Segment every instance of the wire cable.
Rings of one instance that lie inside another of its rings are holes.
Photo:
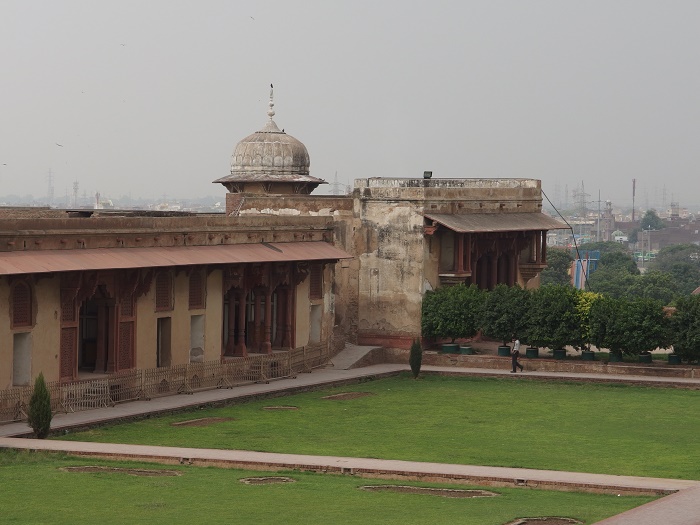
[[[543,190],[541,189],[542,194],[550,205],[555,211],[558,215],[568,227],[571,232],[573,241],[577,256],[577,261],[581,261],[581,257],[575,236],[575,233],[572,227],[559,211],[554,205]],[[589,290],[587,291],[592,291],[589,284],[588,279],[588,268],[585,269],[587,270],[583,272],[585,284],[585,287]]]

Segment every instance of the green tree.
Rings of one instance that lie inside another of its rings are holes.
[[[547,285],[539,288],[532,293],[529,313],[527,321],[527,342],[533,346],[542,347],[547,347],[553,350],[563,348],[567,345],[578,345],[582,339],[581,328],[577,315],[576,306],[578,301],[576,289],[567,286]]]
[[[28,424],[33,430],[37,438],[42,439],[48,436],[52,418],[51,401],[51,397],[46,385],[43,374],[40,372],[34,384],[32,395],[30,399],[28,410]]]
[[[409,359],[409,363],[414,379],[417,378],[420,372],[422,361],[422,356],[423,350],[419,339],[414,339],[410,349]]]
[[[626,302],[622,311],[623,315],[622,323],[624,336],[623,351],[628,354],[635,355],[645,352],[649,352],[657,348],[666,348],[670,343],[669,320],[663,309],[663,303],[652,299],[644,298],[638,298]]]
[[[461,284],[456,286],[442,287],[426,293],[423,299],[422,308],[422,333],[424,337],[437,338],[449,338],[453,343],[456,338],[465,338],[474,336],[480,328],[480,318],[486,293],[474,285],[468,286]]]
[[[579,342],[575,345],[580,349],[588,348],[591,341],[590,313],[593,303],[601,297],[601,294],[587,291],[580,291],[577,295],[576,314],[580,327],[580,334],[581,338]]]
[[[623,327],[623,310],[627,300],[604,295],[595,300],[591,306],[589,317],[589,322],[591,338],[591,342],[600,349],[606,348],[616,355],[621,356],[625,345],[624,340],[625,337]]]
[[[654,270],[649,270],[642,275],[635,278],[634,281],[628,289],[627,294],[632,297],[653,299],[661,302],[667,305],[680,295],[678,287],[670,274]]]
[[[573,258],[569,250],[560,248],[552,248],[547,251],[547,267],[540,273],[540,281],[541,285],[552,284],[556,284],[563,285],[570,284],[571,279],[570,274],[571,264]]]
[[[608,269],[622,269],[633,275],[638,275],[640,272],[632,255],[626,251],[619,251],[615,252],[611,252],[602,254],[599,263],[600,267]]]
[[[530,293],[518,286],[510,287],[504,284],[499,284],[491,291],[487,293],[484,306],[482,320],[482,327],[484,335],[503,342],[504,347],[513,338],[523,338],[526,331],[526,317],[529,307]]]
[[[640,221],[640,228],[643,230],[659,230],[665,228],[665,224],[663,220],[658,216],[654,210],[647,210],[647,211]]]
[[[671,341],[675,353],[680,355],[682,360],[693,361],[700,359],[700,295],[689,295],[679,298],[676,304],[676,309],[670,319],[671,331]]]
[[[638,276],[633,275],[623,268],[616,267],[608,268],[601,266],[594,272],[590,276],[588,280],[589,286],[591,291],[608,295],[617,298],[621,298],[626,296],[630,287],[634,284],[635,280]]]
[[[700,285],[700,247],[693,244],[681,244],[667,247],[661,249],[649,266],[652,269],[667,273],[672,277],[678,290],[678,293],[682,295],[688,295]]]

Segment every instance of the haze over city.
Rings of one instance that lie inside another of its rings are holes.
[[[49,169],[57,200],[73,189],[74,180],[87,195],[187,198],[209,195],[224,197],[225,189],[210,182],[228,173],[231,153],[236,142],[265,125],[270,82],[275,86],[275,122],[309,148],[312,175],[344,186],[361,177],[420,177],[425,169],[438,177],[538,177],[550,199],[561,201],[584,181],[586,193],[625,207],[632,204],[632,179],[636,179],[638,205],[656,207],[675,199],[682,207],[699,204],[700,71],[697,67],[700,51],[700,3],[693,1],[587,1],[348,2],[130,1],[3,1],[0,5],[0,42],[3,79],[0,88],[0,195],[47,195]]]

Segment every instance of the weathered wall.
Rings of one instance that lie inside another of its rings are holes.
[[[440,240],[424,235],[423,213],[440,213],[455,214],[541,212],[541,187],[538,179],[420,179],[370,178],[356,180],[354,193],[355,213],[360,225],[355,251],[359,259],[359,292],[358,341],[362,344],[377,344],[407,348],[414,337],[420,336],[421,303],[423,294],[439,285]]]
[[[309,324],[311,303],[309,299],[309,284],[310,280],[308,277],[296,287],[296,321],[295,325],[296,335],[293,345],[297,347],[308,345],[309,340]]]
[[[206,309],[204,313],[205,317],[205,348],[204,361],[210,361],[219,360],[222,354],[223,309],[222,270],[216,270],[207,275]]]
[[[358,341],[362,344],[387,344],[395,346],[409,345],[412,338],[420,333],[420,309],[424,287],[423,283],[424,251],[423,218],[417,203],[379,200],[360,200],[358,213],[361,218],[363,245],[360,253],[359,294],[359,306]]]
[[[248,217],[238,217],[234,220],[223,216],[151,217],[115,217],[27,218],[7,219],[0,216],[0,252],[22,250],[64,250],[88,248],[142,247],[163,246],[199,246],[267,242],[313,241],[332,240],[334,221],[330,215],[304,216],[290,222],[289,217],[269,215],[264,216],[258,215]]]

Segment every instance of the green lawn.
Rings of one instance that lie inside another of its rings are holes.
[[[60,437],[65,439],[209,448],[223,448],[307,454],[387,458],[465,464],[488,465],[688,479],[700,479],[700,450],[694,446],[700,433],[700,392],[695,391],[584,383],[565,383],[501,379],[428,376],[416,381],[405,375],[339,388],[241,404],[106,427]],[[229,417],[233,420],[202,427],[174,427],[170,423],[204,417]],[[322,400],[323,395],[349,391],[369,392],[375,395],[342,401]],[[263,410],[264,406],[295,405],[299,410]]]
[[[365,480],[354,477],[293,472],[283,473],[297,481],[292,483],[269,485],[246,485],[239,482],[239,478],[271,474],[236,470],[103,461],[91,458],[74,458],[58,455],[0,450],[0,521],[4,524],[98,524],[148,523],[152,525],[181,523],[232,524],[239,523],[305,525],[337,523],[358,524],[379,523],[389,525],[424,524],[499,525],[520,517],[561,516],[577,518],[589,524],[642,504],[653,498],[625,497],[519,489],[489,489],[502,495],[491,498],[456,499],[432,496],[362,491],[358,486],[388,483],[380,480]],[[179,470],[183,475],[176,477],[140,477],[119,473],[80,473],[61,471],[62,466],[102,465],[132,468]],[[410,484],[417,486],[439,486],[434,484]]]

